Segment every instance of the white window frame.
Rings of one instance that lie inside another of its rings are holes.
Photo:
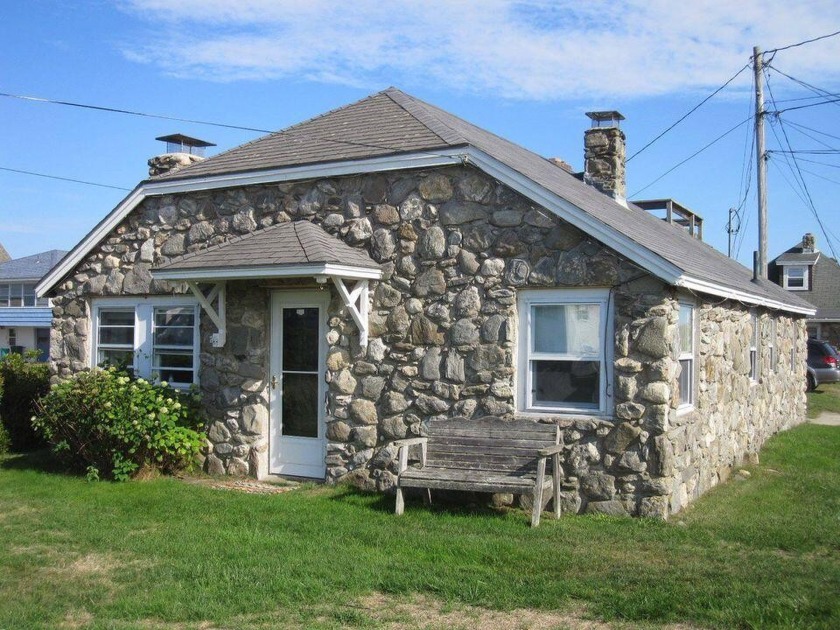
[[[684,361],[689,361],[689,379],[690,387],[684,402],[684,392],[680,389],[680,400],[677,410],[678,413],[685,413],[694,409],[696,397],[696,388],[695,384],[696,364],[696,304],[686,301],[679,301],[680,313],[685,309],[690,309],[691,315],[690,325],[691,329],[691,347],[689,351],[683,352],[679,324],[677,328],[678,334],[678,348],[679,350],[678,361],[681,367]]]
[[[750,378],[751,384],[757,384],[760,372],[760,367],[758,349],[759,327],[759,319],[756,309],[751,309],[750,314],[752,329],[752,335],[750,341],[750,348],[749,352],[750,358]]]
[[[809,290],[809,265],[782,265],[783,273],[783,288],[792,291],[805,291]],[[791,286],[790,281],[791,277],[789,272],[794,269],[803,271],[802,282],[802,286]]]
[[[189,296],[163,296],[165,297],[131,298],[104,298],[93,300],[91,307],[93,315],[90,354],[90,366],[96,367],[99,347],[98,342],[100,311],[107,310],[134,309],[135,318],[134,337],[134,361],[132,367],[135,374],[142,378],[159,380],[155,374],[153,363],[154,349],[154,341],[153,337],[155,309],[160,307],[193,309],[194,314],[193,357],[193,380],[191,384],[169,383],[174,388],[187,389],[192,384],[199,384],[200,330],[200,308],[196,300]]]
[[[542,415],[556,413],[565,413],[595,415],[605,415],[612,409],[612,396],[607,385],[608,380],[613,381],[611,374],[614,350],[612,341],[614,328],[613,308],[610,300],[609,289],[536,289],[520,291],[518,295],[518,334],[516,388],[516,408],[519,415]],[[532,375],[529,363],[544,356],[531,352],[531,316],[533,306],[550,305],[566,306],[577,304],[598,304],[600,323],[598,332],[600,348],[598,356],[582,355],[578,357],[571,355],[562,355],[565,360],[598,360],[600,364],[599,401],[598,407],[571,403],[554,405],[534,404],[532,397]]]

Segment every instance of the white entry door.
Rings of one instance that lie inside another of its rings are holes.
[[[325,379],[325,349],[326,317],[329,295],[327,291],[309,291],[291,292],[277,291],[272,294],[272,308],[270,360],[270,426],[269,473],[323,479],[326,471],[325,463],[326,447],[324,413],[326,388]]]

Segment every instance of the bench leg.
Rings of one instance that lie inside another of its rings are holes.
[[[538,527],[540,520],[540,515],[542,508],[543,484],[544,484],[545,474],[546,458],[543,457],[539,459],[537,466],[537,472],[536,481],[533,494],[533,501],[531,525],[533,527]]]
[[[428,487],[425,491],[424,496],[424,502],[426,506],[431,506],[432,504],[432,500],[431,491]]]
[[[403,514],[404,510],[404,500],[403,491],[398,484],[396,490],[396,495],[395,514],[399,515]]]
[[[561,516],[560,491],[560,482],[562,469],[560,463],[560,455],[556,453],[553,457],[553,497],[555,518],[559,519]]]

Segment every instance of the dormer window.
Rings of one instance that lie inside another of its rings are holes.
[[[783,268],[783,288],[790,290],[809,290],[808,275],[808,267],[805,265],[785,265]]]

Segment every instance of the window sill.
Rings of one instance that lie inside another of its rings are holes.
[[[679,416],[685,415],[694,411],[695,411],[695,407],[693,403],[690,404],[682,405],[678,407],[676,411],[676,415]]]

